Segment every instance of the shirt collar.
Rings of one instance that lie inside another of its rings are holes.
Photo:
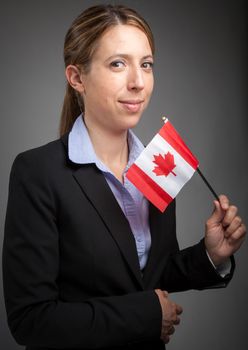
[[[83,115],[82,114],[77,117],[69,134],[68,145],[68,155],[70,160],[75,163],[80,164],[86,164],[95,163],[100,170],[105,171],[109,171],[105,165],[100,161],[96,154],[89,135],[83,119]],[[126,170],[127,170],[140,154],[143,151],[144,147],[143,145],[136,135],[130,130],[128,130],[129,159],[128,164]]]

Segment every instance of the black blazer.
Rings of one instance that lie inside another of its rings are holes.
[[[233,270],[229,276],[222,278],[218,275],[206,256],[203,240],[195,246],[179,251],[176,235],[175,211],[174,201],[163,214],[150,204],[150,224],[152,244],[147,264],[144,270],[140,271],[134,238],[127,220],[114,197],[102,173],[93,165],[77,165],[68,160],[67,135],[46,145],[20,154],[14,162],[11,173],[3,252],[3,271],[5,299],[9,326],[14,337],[19,344],[27,345],[27,349],[96,349],[100,348],[123,349],[164,349],[163,344],[160,340],[162,314],[159,302],[153,289],[160,288],[171,292],[192,289],[202,289],[217,286],[225,286],[231,278]]]

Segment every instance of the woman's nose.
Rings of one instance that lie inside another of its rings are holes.
[[[141,68],[139,67],[135,68],[131,68],[133,69],[129,72],[128,79],[128,89],[131,90],[142,90],[144,87],[144,81],[143,72]]]

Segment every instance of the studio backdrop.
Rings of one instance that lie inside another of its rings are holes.
[[[242,216],[247,225],[248,191],[247,181],[248,167],[247,157],[248,141],[247,88],[247,9],[245,0],[158,0],[152,1],[140,0],[121,1],[111,1],[135,8],[147,19],[154,33],[156,46],[155,65],[155,88],[151,102],[135,132],[146,145],[162,125],[161,116],[166,114],[200,162],[201,169],[218,193],[226,193],[239,208]],[[0,8],[1,46],[0,64],[1,76],[0,130],[1,170],[1,215],[0,219],[1,247],[3,234],[8,191],[9,172],[15,156],[22,151],[42,145],[58,137],[58,128],[65,86],[63,59],[63,42],[66,31],[75,17],[87,7],[104,1],[72,0],[10,0],[1,2]],[[203,291],[192,291],[175,294],[170,297],[184,307],[181,323],[168,346],[170,350],[188,349],[195,350],[248,350],[247,326],[248,322],[248,281],[247,274],[248,258],[246,242],[236,256],[237,269],[234,278],[226,289]],[[204,222],[213,209],[213,197],[196,173],[177,197],[177,225],[178,239],[182,249],[199,241],[204,234]],[[17,350],[23,348],[16,344],[8,330],[1,283],[0,296],[0,348],[4,350]]]

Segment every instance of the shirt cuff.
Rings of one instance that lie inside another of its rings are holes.
[[[206,253],[207,255],[209,260],[213,266],[216,270],[219,275],[223,278],[231,272],[231,259],[229,258],[223,263],[216,266],[211,259],[206,249]]]

